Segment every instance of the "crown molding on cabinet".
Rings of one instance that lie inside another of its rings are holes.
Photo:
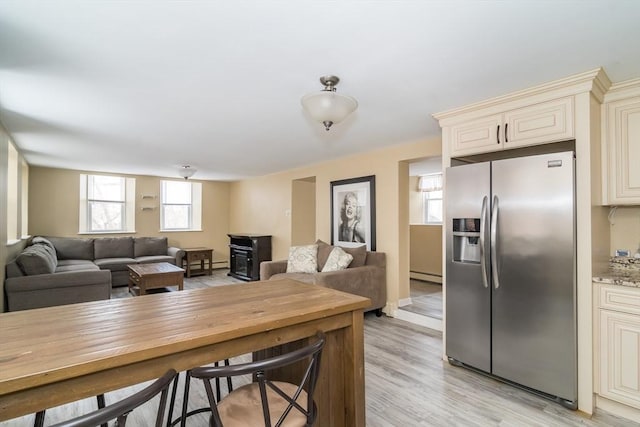
[[[439,122],[441,127],[459,122],[463,122],[476,115],[478,110],[482,110],[487,115],[499,113],[506,110],[518,108],[549,100],[586,92],[591,92],[599,102],[603,101],[604,96],[611,86],[611,82],[602,67],[543,84],[530,88],[476,103],[438,113],[431,115]]]

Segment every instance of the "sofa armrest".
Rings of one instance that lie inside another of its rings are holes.
[[[111,272],[107,270],[96,270],[88,271],[75,271],[10,278],[5,280],[5,291],[7,296],[8,310],[13,311],[90,301],[106,299],[110,299],[111,289]]]
[[[168,255],[174,257],[176,266],[181,267],[182,265],[182,260],[185,254],[185,253],[181,248],[173,247],[168,247],[167,254]]]
[[[261,262],[260,267],[260,280],[269,280],[270,277],[276,274],[285,273],[287,268],[288,260],[281,260],[279,261],[265,261]]]
[[[365,297],[371,299],[371,304],[368,309],[377,309],[385,306],[387,297],[386,274],[386,269],[376,266],[366,265],[361,267],[349,268],[337,271],[316,273],[317,283],[329,288]]]

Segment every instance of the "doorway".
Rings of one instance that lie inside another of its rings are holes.
[[[442,272],[442,189],[437,187],[438,174],[442,175],[442,161],[441,156],[409,160],[409,190],[409,255],[410,259],[409,268],[409,297],[401,300],[398,317],[438,330],[442,330],[443,307]]]

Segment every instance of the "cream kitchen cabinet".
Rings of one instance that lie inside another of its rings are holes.
[[[603,205],[640,205],[640,79],[633,80],[613,85],[610,90],[605,96],[605,101],[602,106],[603,182]]]
[[[640,288],[609,285],[599,285],[599,310],[599,395],[616,402],[640,409]]]
[[[483,115],[482,111],[477,112],[481,117],[469,119],[459,123],[444,128],[443,135],[449,134],[451,157],[482,153],[573,139],[575,135],[574,128],[573,97],[565,97],[501,112],[497,114]]]

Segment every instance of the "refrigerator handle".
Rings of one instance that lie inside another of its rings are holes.
[[[499,288],[498,268],[497,245],[497,233],[498,211],[499,210],[498,205],[499,200],[497,196],[494,196],[492,205],[491,224],[490,240],[491,256],[491,261],[492,275],[495,289]]]
[[[484,196],[482,203],[481,215],[480,222],[480,235],[479,239],[480,251],[480,258],[482,277],[484,287],[487,288],[489,287],[487,275],[487,263],[485,247],[486,224],[487,218],[487,213],[488,205],[487,207],[488,197]]]

